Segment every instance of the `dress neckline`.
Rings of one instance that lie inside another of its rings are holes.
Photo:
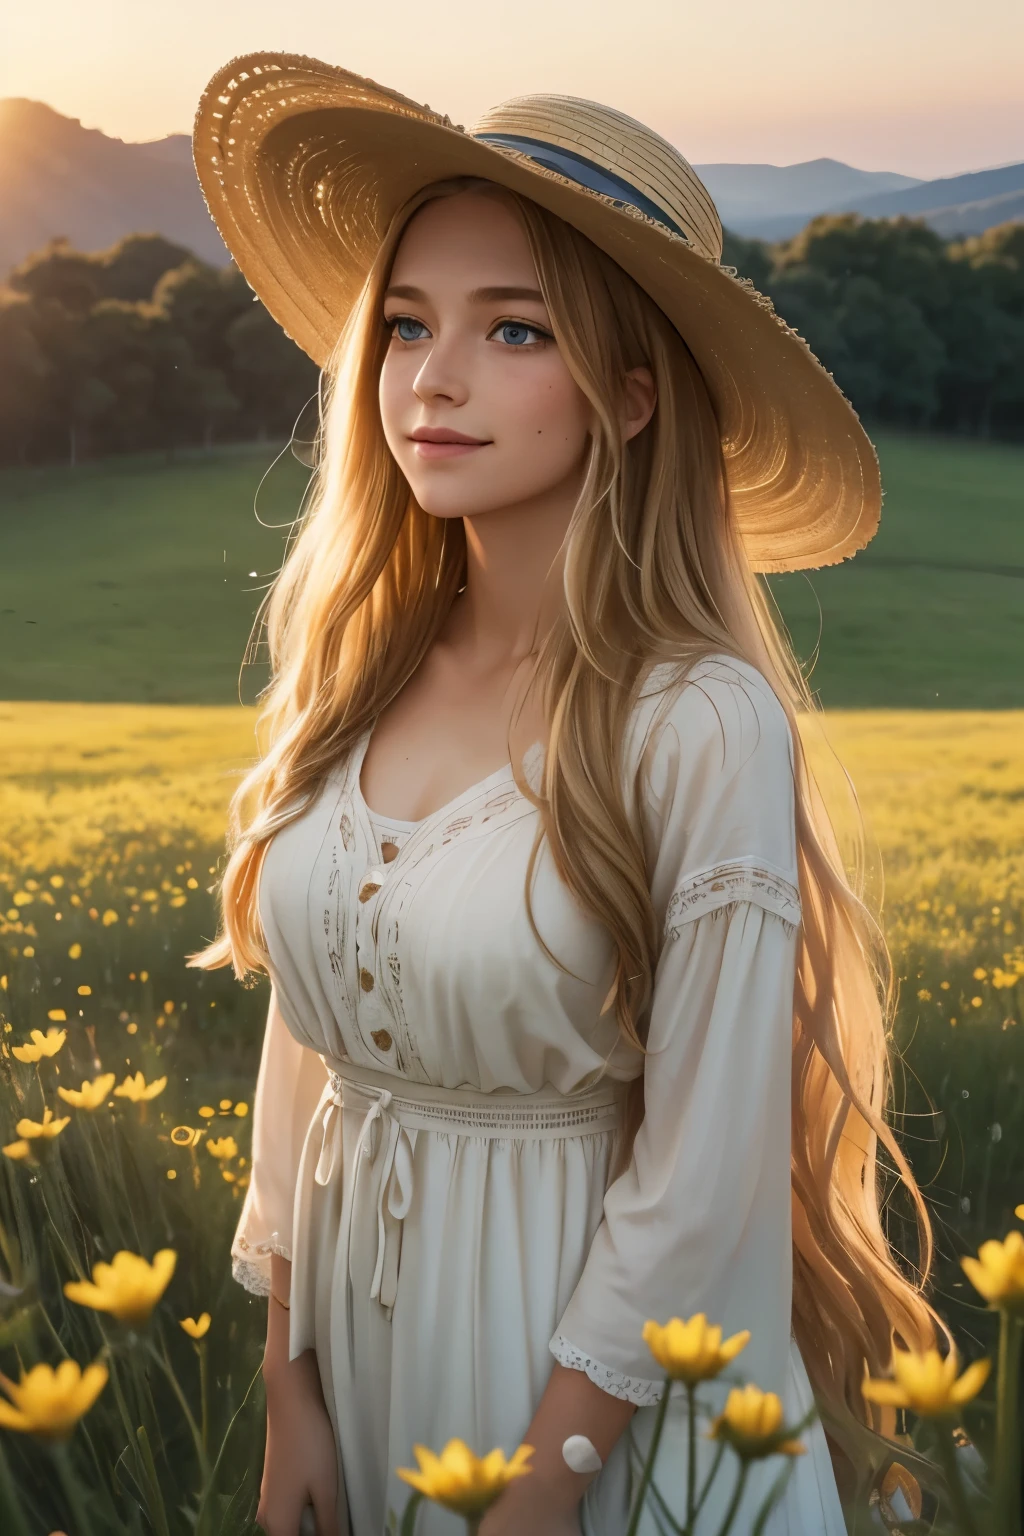
[[[417,821],[409,822],[380,813],[369,806],[363,795],[361,787],[361,774],[363,761],[373,730],[372,723],[364,732],[356,750],[352,771],[353,795],[361,810],[368,820],[413,831],[417,831],[440,819],[446,818],[459,810],[465,802],[491,788],[508,781],[518,790],[511,761],[468,787],[443,805]],[[537,741],[528,748],[523,759],[525,764],[543,744]]]

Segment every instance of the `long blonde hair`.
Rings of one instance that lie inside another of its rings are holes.
[[[261,862],[273,834],[309,807],[328,773],[404,686],[427,652],[466,576],[463,524],[427,516],[418,506],[383,437],[376,389],[389,334],[382,323],[384,291],[397,245],[409,218],[426,200],[474,187],[508,199],[522,219],[560,351],[597,417],[582,490],[564,544],[564,609],[537,647],[535,676],[549,729],[534,859],[545,837],[562,880],[614,943],[615,971],[610,997],[622,1035],[641,1051],[659,939],[638,822],[638,784],[628,805],[620,782],[624,733],[649,664],[725,651],[761,669],[787,712],[794,742],[797,851],[803,922],[794,998],[792,1076],[793,1325],[822,1415],[834,1442],[862,1475],[878,1457],[875,1434],[893,1426],[861,1396],[862,1377],[888,1369],[894,1333],[905,1347],[933,1344],[937,1319],[923,1295],[933,1257],[927,1208],[886,1118],[890,1091],[887,1039],[895,1004],[891,963],[882,931],[845,871],[835,831],[805,754],[796,715],[818,709],[790,646],[775,620],[766,589],[748,567],[727,494],[720,433],[702,375],[676,329],[637,284],[584,236],[525,197],[464,177],[420,189],[396,214],[325,372],[317,462],[300,528],[269,597],[267,623],[273,672],[261,719],[267,748],[232,800],[230,856],[221,886],[223,932],[193,963],[207,968],[232,963],[239,975],[268,966],[256,899]],[[879,1214],[884,1195],[879,1142],[901,1179],[917,1217],[920,1263],[914,1279],[896,1263]],[[658,406],[647,428],[624,446],[619,429],[624,373],[644,363],[654,372]],[[631,1084],[618,1168],[626,1166],[643,1110],[643,1074]]]

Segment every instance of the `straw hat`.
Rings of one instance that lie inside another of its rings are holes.
[[[393,212],[427,182],[459,175],[483,176],[528,196],[587,235],[641,285],[683,335],[705,378],[720,426],[730,492],[750,565],[756,571],[775,572],[836,564],[865,546],[878,526],[882,491],[875,452],[853,409],[805,343],[749,283],[720,265],[723,232],[712,198],[682,155],[647,127],[611,108],[577,98],[543,95],[516,98],[491,109],[469,131],[429,108],[345,70],[304,56],[270,52],[237,57],[214,74],[197,107],[193,146],[198,177],[212,217],[247,282],[288,335],[322,367],[357,296]]]

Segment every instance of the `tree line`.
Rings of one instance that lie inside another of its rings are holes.
[[[267,314],[234,264],[215,268],[162,236],[135,233],[100,253],[80,252],[58,238],[16,266],[0,289],[0,463],[69,462],[106,453],[285,437],[317,392],[318,370]],[[778,313],[808,341],[867,423],[1024,440],[1024,224],[1007,224],[970,239],[946,242],[918,220],[873,221],[847,215],[818,217],[791,240],[773,245],[727,235],[723,260],[771,298]]]

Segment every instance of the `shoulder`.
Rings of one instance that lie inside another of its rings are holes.
[[[746,660],[716,652],[691,665],[663,663],[651,668],[640,690],[636,708],[633,746],[635,767],[651,779],[651,789],[663,792],[685,764],[722,779],[757,775],[773,767],[785,776],[793,771],[793,736],[785,707],[763,673]]]
[[[795,820],[796,808],[792,735],[787,710],[763,673],[743,659],[717,653],[686,668],[662,665],[652,670],[640,691],[632,749],[633,791],[642,820],[655,896],[665,900],[683,876],[694,877],[737,867],[778,875],[795,886],[797,863]]]

